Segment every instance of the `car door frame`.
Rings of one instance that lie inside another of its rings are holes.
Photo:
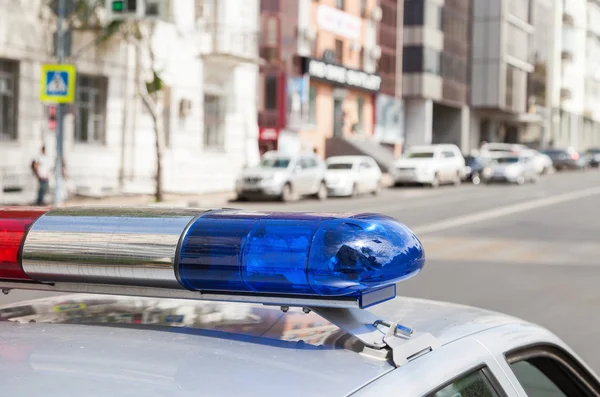
[[[305,173],[305,169],[303,166],[303,157],[299,156],[292,160],[291,170],[290,181],[294,194],[300,195],[304,195],[306,190]]]
[[[357,178],[359,182],[358,185],[358,189],[361,194],[369,191],[374,188],[370,185],[370,181],[372,178],[372,166],[368,163],[366,159],[361,158],[356,162],[358,163]],[[364,167],[366,164],[368,167]]]
[[[308,163],[307,164],[306,172],[307,174],[307,194],[315,194],[318,192],[320,185],[323,180],[321,160],[317,157],[313,155],[308,155],[304,157]],[[311,167],[310,163],[315,163]]]
[[[454,176],[457,171],[456,160],[457,155],[453,149],[449,148],[442,148],[441,153],[443,165],[443,182],[449,182],[454,180]],[[453,155],[450,157],[446,157],[445,153],[450,153]]]
[[[439,348],[434,350],[411,361],[396,370],[392,370],[382,377],[366,385],[351,396],[356,397],[368,397],[378,395],[426,396],[441,389],[459,378],[485,367],[493,377],[491,381],[498,396],[505,397],[519,397],[519,396],[494,356],[477,339],[470,337],[465,337],[443,345]]]
[[[504,354],[506,362],[509,368],[512,363],[539,358],[549,359],[561,367],[564,376],[565,371],[570,377],[570,381],[588,392],[585,396],[596,396],[600,395],[600,382],[596,376],[587,368],[580,363],[576,358],[560,346],[549,343],[540,342],[525,346],[519,347],[509,351]],[[511,369],[506,375],[513,381],[518,393],[523,397],[528,397],[520,381]]]

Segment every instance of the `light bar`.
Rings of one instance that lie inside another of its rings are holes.
[[[0,279],[27,280],[32,280],[23,271],[20,264],[20,255],[23,239],[30,226],[38,217],[42,215],[45,211],[37,209],[4,209],[0,208]]]
[[[374,214],[336,214],[249,212],[229,209],[205,211],[199,210],[103,208],[53,209],[33,223],[23,242],[19,238],[20,261],[0,262],[0,288],[12,280],[29,280],[66,291],[81,292],[86,285],[89,291],[122,294],[143,289],[145,294],[160,296],[178,295],[203,299],[251,301],[268,304],[280,304],[326,300],[342,305],[352,301],[362,308],[395,297],[395,284],[417,274],[424,266],[424,253],[420,242],[408,228],[392,218]],[[0,214],[0,241],[8,241],[2,228],[2,218]],[[20,274],[6,272],[16,267]]]

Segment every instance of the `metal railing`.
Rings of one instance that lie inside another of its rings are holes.
[[[208,23],[200,26],[200,38],[201,54],[205,56],[229,56],[241,59],[250,60],[258,60],[258,47],[259,35],[258,31],[251,31],[237,26],[218,23]]]

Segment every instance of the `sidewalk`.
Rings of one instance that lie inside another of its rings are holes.
[[[117,206],[133,206],[137,207],[144,206],[173,207],[217,208],[226,206],[229,201],[235,198],[235,192],[223,192],[216,193],[193,195],[165,194],[165,198],[163,202],[158,203],[154,201],[154,197],[149,195],[136,195],[116,196],[100,198],[75,197],[67,201],[63,206],[104,206],[108,207]]]

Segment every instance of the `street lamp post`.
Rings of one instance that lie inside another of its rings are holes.
[[[59,206],[62,200],[61,192],[63,181],[63,130],[64,126],[63,119],[64,111],[63,104],[57,104],[56,117],[57,123],[56,146],[55,182],[53,201],[54,206]],[[64,39],[64,31],[63,26],[65,15],[66,0],[58,0],[57,14],[58,18],[56,47],[57,51],[58,64],[63,64],[65,56]]]

